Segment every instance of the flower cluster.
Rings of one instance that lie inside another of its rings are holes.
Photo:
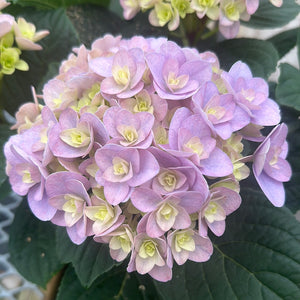
[[[234,38],[238,33],[240,24],[240,20],[249,21],[251,15],[255,13],[259,5],[259,0],[178,0],[120,0],[120,3],[123,9],[123,15],[126,20],[132,19],[139,11],[145,11],[151,9],[149,16],[149,22],[154,26],[164,27],[167,24],[169,30],[172,31],[177,29],[180,22],[180,18],[184,19],[186,14],[195,13],[199,19],[207,18],[208,20],[215,21],[219,21],[219,29],[225,38]],[[269,0],[272,4],[278,7],[282,6],[282,0]]]
[[[46,30],[36,32],[36,28],[33,24],[26,22],[25,18],[20,18],[16,21],[14,17],[8,14],[1,13],[2,9],[9,5],[5,0],[0,0],[0,80],[3,75],[10,75],[14,73],[16,69],[23,71],[28,71],[29,67],[27,63],[21,59],[20,60],[21,50],[40,50],[43,48],[41,46],[35,43],[50,33]]]
[[[96,242],[109,244],[111,257],[120,262],[130,255],[128,272],[136,270],[141,274],[149,273],[156,280],[165,281],[171,280],[173,261],[180,265],[189,260],[203,262],[209,259],[214,249],[208,235],[208,231],[219,237],[225,232],[225,217],[240,207],[239,181],[248,177],[250,171],[244,162],[253,161],[254,174],[263,190],[274,205],[281,206],[284,202],[283,182],[290,179],[291,169],[285,158],[287,154],[287,125],[279,125],[280,113],[278,105],[268,97],[268,86],[264,79],[253,77],[247,65],[241,62],[235,63],[228,72],[220,69],[217,57],[211,52],[200,53],[195,49],[183,48],[164,38],[145,38],[137,36],[127,40],[107,35],[93,43],[90,51],[83,46],[76,49],[60,67],[59,74],[44,86],[43,93],[44,106],[34,103],[23,104],[16,116],[18,133],[9,139],[4,150],[7,161],[6,171],[13,189],[16,193],[27,196],[30,209],[40,220],[49,220],[56,225],[65,227],[71,240],[76,244],[82,243],[88,236],[92,236]],[[261,143],[253,155],[243,157],[243,140]],[[277,125],[266,138],[259,132],[263,127]]]

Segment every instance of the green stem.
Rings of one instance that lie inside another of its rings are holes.
[[[199,25],[199,27],[198,27],[193,40],[193,46],[196,46],[200,39],[201,41],[202,37],[202,36],[206,26],[206,24],[208,20],[208,18],[206,17],[202,19],[201,18],[201,23]]]
[[[216,26],[214,29],[210,31],[205,34],[204,33],[201,37],[200,36],[201,40],[205,40],[205,39],[209,38],[218,32],[218,28]]]
[[[3,104],[1,100],[2,91],[3,81],[3,75],[4,74],[0,73],[0,123],[6,123],[6,121],[3,115]]]
[[[185,28],[182,22],[180,22],[179,29],[180,34],[182,41],[184,47],[189,47],[190,45],[186,32]]]
[[[114,297],[115,300],[116,300],[120,299],[123,293],[124,287],[125,289],[126,282],[130,277],[130,276],[127,272],[122,282],[121,287],[117,295],[115,296]]]

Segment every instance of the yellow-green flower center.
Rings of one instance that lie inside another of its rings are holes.
[[[189,149],[194,153],[198,155],[200,157],[203,153],[204,149],[203,145],[198,137],[194,137],[190,139],[184,146]]]
[[[157,250],[157,248],[156,250],[157,244],[153,241],[151,240],[147,240],[143,242],[140,248],[138,253],[140,257],[145,258],[149,257],[153,257],[155,254]]]
[[[126,85],[127,85],[130,79],[130,74],[128,66],[124,66],[123,68],[119,67],[117,67],[113,68],[112,73],[113,77],[117,84],[125,86]]]
[[[170,192],[174,190],[176,186],[177,180],[175,174],[169,171],[166,171],[162,173],[158,176],[158,179],[159,183],[163,186],[166,191]]]
[[[31,176],[31,174],[29,170],[24,170],[23,172],[22,181],[25,183],[30,184],[34,182]]]
[[[194,251],[195,249],[195,243],[192,237],[192,233],[186,232],[179,232],[181,233],[177,233],[175,237],[175,248],[176,252],[181,252],[182,250],[183,249],[189,251]]]
[[[129,171],[129,163],[126,161],[120,158],[114,158],[113,161],[113,169],[114,175],[127,175]]]
[[[215,4],[215,0],[198,0],[199,5],[203,7],[213,7]]]
[[[77,148],[87,146],[90,142],[90,136],[85,133],[82,131],[76,128],[71,128],[73,129],[67,129],[62,131],[60,135],[61,140],[65,142],[67,144],[73,147]]]
[[[96,213],[94,214],[94,218],[99,220],[104,221],[105,218],[107,217],[108,211],[106,207],[107,206],[100,206],[100,207]]]
[[[168,204],[164,204],[162,208],[160,210],[160,214],[167,220],[169,220],[171,216],[175,215],[174,214],[174,210],[173,207]]]

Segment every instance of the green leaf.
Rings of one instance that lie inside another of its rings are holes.
[[[132,299],[136,300],[140,299],[144,299],[142,292],[139,288],[139,283],[134,274],[133,273],[129,274],[126,271],[119,268],[111,270],[110,272],[102,276],[95,281],[90,288],[86,289],[82,287],[75,273],[73,268],[69,266],[64,275],[59,288],[58,294],[56,300],[71,300],[76,299],[80,300],[87,299],[99,299],[104,300],[113,299],[117,300],[120,299]]]
[[[284,184],[285,189],[286,193],[286,201],[285,205],[291,210],[295,213],[300,209],[300,160],[299,156],[300,150],[300,123],[298,118],[299,116],[299,112],[293,109],[286,107],[282,107],[282,122],[286,123],[289,127],[289,131],[287,139],[289,146],[289,150],[288,154],[287,159],[291,165],[292,169],[292,177],[290,181]]]
[[[287,54],[290,50],[296,46],[298,33],[300,32],[300,29],[297,28],[286,31],[274,36],[268,40],[272,43],[277,50],[280,58]]]
[[[211,49],[215,51],[219,58],[222,68],[229,69],[236,61],[241,60],[249,65],[252,71],[254,76],[262,77],[267,79],[271,73],[275,71],[277,63],[279,59],[278,53],[274,47],[271,42],[254,39],[241,38],[243,39],[238,39],[228,40],[217,44],[217,45]]]
[[[39,42],[44,48],[42,51],[27,51],[22,53],[21,58],[25,60],[29,65],[29,71],[27,72],[16,71],[12,76],[3,76],[3,90],[0,99],[2,101],[2,105],[9,113],[13,115],[20,105],[25,102],[32,101],[33,98],[31,92],[30,86],[32,85],[36,87],[41,83],[41,79],[47,74],[49,65],[53,62],[59,62],[67,57],[73,46],[78,45],[79,43],[77,35],[71,23],[65,13],[63,9],[48,11],[37,11],[32,8],[22,8],[22,14],[28,22],[33,22],[36,26],[38,30],[47,29],[50,31],[50,35]]]
[[[14,220],[10,228],[9,235],[10,235],[9,244],[10,259],[16,268],[26,279],[35,283],[43,287],[45,287],[47,283],[56,272],[60,270],[62,266],[56,253],[55,226],[49,222],[43,222],[37,219],[31,212],[27,204],[27,201],[24,199],[16,211]]]
[[[55,9],[55,8],[71,6],[71,5],[86,4],[88,3],[102,6],[106,6],[109,4],[109,0],[13,0],[13,3],[18,4],[24,6],[32,6],[36,7],[40,9]]]
[[[299,70],[288,64],[285,63],[280,65],[281,73],[280,72],[279,82],[276,89],[276,99],[280,104],[291,107],[295,109],[300,110],[300,70]]]
[[[95,242],[92,238],[88,238],[83,244],[79,245],[73,244],[67,234],[65,228],[58,227],[56,237],[57,253],[59,258],[61,262],[66,263],[72,263],[75,269],[77,275],[82,285],[89,287],[97,277],[111,269],[114,266],[119,264],[110,257],[108,245],[100,243]]]
[[[298,31],[297,42],[297,46],[298,60],[299,66],[300,64],[300,28]]]
[[[244,190],[242,197],[243,201],[240,209],[226,219],[226,233],[221,237],[213,237],[214,253],[209,261],[204,263],[189,262],[179,267],[174,268],[172,281],[165,283],[154,282],[162,299],[184,300],[193,299],[249,299],[264,300],[287,299],[300,299],[300,224],[287,208],[276,208],[271,205],[260,192],[252,190]]]
[[[243,22],[243,25],[256,28],[275,28],[284,26],[292,20],[299,14],[300,10],[300,6],[293,0],[284,0],[282,6],[278,8],[271,4],[269,0],[259,0],[259,7],[255,14],[251,16],[251,20],[247,22]]]
[[[134,35],[141,35],[144,37],[150,37],[157,36],[155,37],[167,36],[169,32],[166,28],[155,27],[150,25],[148,19],[145,14],[138,14],[133,20],[127,21],[122,19],[112,11],[91,5],[84,5],[80,6],[76,6],[68,8],[67,13],[77,31],[82,43],[89,47],[94,40],[101,37],[106,34],[111,34],[115,36],[120,35],[124,38],[130,38]]]
[[[4,145],[12,134],[14,134],[14,131],[10,130],[10,126],[4,124],[0,124],[0,187],[7,177],[5,171],[6,162],[5,157],[3,152],[4,148],[3,149]]]
[[[0,200],[1,204],[2,202],[6,202],[8,196],[12,193],[11,186],[8,180],[8,178],[5,180],[4,181],[0,186]]]
[[[120,6],[120,1],[110,1],[108,8],[109,10],[110,11],[114,13],[120,17],[122,19],[124,19],[123,14],[123,9],[121,5]]]

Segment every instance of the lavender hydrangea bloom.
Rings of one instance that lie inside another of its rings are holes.
[[[274,128],[270,134],[266,138],[263,142],[256,150],[253,155],[253,170],[256,180],[267,197],[273,205],[278,207],[283,206],[285,199],[285,194],[282,181],[283,182],[289,181],[291,176],[291,168],[289,164],[285,159],[287,155],[288,148],[286,140],[288,129],[286,124],[282,123]]]
[[[23,196],[27,194],[28,203],[32,211],[40,220],[45,221],[50,220],[55,213],[55,209],[48,203],[48,198],[45,189],[45,179],[48,175],[48,171],[36,157],[35,159],[32,149],[33,145],[40,139],[39,131],[33,130],[28,130],[19,135],[12,136],[9,141],[5,144],[4,151],[7,161],[6,172],[9,177],[9,180],[13,190],[18,194]]]
[[[216,141],[212,136],[211,130],[200,114],[192,114],[192,112],[186,108],[178,108],[176,111],[172,119],[169,130],[169,145],[160,146],[173,155],[188,158],[199,167],[202,173],[209,176],[225,176],[231,174],[233,170],[231,161],[227,155],[220,149],[216,145]]]
[[[268,126],[277,125],[280,120],[280,113],[279,106],[272,100],[268,98],[269,94],[268,85],[262,78],[253,77],[251,71],[248,66],[240,61],[237,61],[231,68],[228,73],[224,72],[221,75],[228,91],[234,95],[236,103],[245,111],[248,113],[251,123],[264,126]]]
[[[75,111],[71,109],[67,109],[60,114],[59,122],[53,126],[49,133],[49,145],[52,152],[55,156],[67,158],[84,157],[90,152],[93,147],[94,143],[98,143],[103,146],[108,141],[109,137],[103,124],[95,115],[88,113],[83,114],[80,119]]]
[[[201,88],[193,97],[192,99],[195,106],[194,111],[201,114],[206,122],[210,128],[214,131],[223,139],[228,139],[234,131],[236,131],[244,127],[249,124],[250,118],[248,114],[241,108],[237,105],[234,100],[233,95],[229,94],[221,95],[220,96],[217,88],[214,83],[209,82],[204,85]]]
[[[159,172],[159,166],[155,158],[149,151],[140,149],[140,150],[131,148],[129,149],[116,145],[107,145],[102,148],[97,150],[95,156],[96,163],[99,167],[99,170],[96,175],[97,182],[104,187],[104,194],[108,202],[113,205],[119,204],[121,202],[127,201],[134,187],[138,186],[153,178]]]
[[[103,117],[103,121],[108,133],[112,138],[108,143],[119,144],[126,147],[133,147],[143,149],[147,149],[151,145],[153,137],[151,130],[153,126],[154,122],[154,117],[152,114],[145,112],[141,112],[134,114],[124,109],[117,107],[110,107],[106,112]]]
[[[172,232],[169,232],[167,239],[169,248],[168,248],[177,264],[180,265],[184,264],[188,259],[197,262],[205,262],[209,259],[213,252],[213,247],[211,242],[208,238],[204,238],[200,236],[195,232],[191,229],[187,229],[183,230],[176,230]],[[173,263],[171,259],[170,266],[172,267]]]
[[[168,266],[166,262],[167,258],[167,246],[166,242],[164,238],[149,238],[145,233],[141,233],[134,237],[134,247],[127,270],[129,272],[136,270],[141,274],[149,273],[154,279],[164,282],[169,281],[172,277],[172,269]]]
[[[160,121],[163,120],[167,113],[168,107],[167,101],[166,100],[159,97],[158,95],[153,93],[149,93],[146,89],[144,89],[133,98],[131,98],[125,99],[121,101],[120,105],[127,110],[133,112],[133,113],[146,112],[150,113],[154,115],[156,121]]]
[[[144,187],[152,188],[156,193],[163,195],[179,191],[200,191],[205,192],[208,196],[208,187],[207,183],[199,169],[192,165],[187,164],[179,158],[172,155],[167,152],[161,150],[154,147],[152,147],[149,149],[153,155],[154,155],[160,166],[160,170],[158,174],[154,177],[152,181],[147,182]]]
[[[51,221],[57,225],[67,227],[67,232],[71,240],[76,244],[81,244],[86,238],[86,225],[87,221],[84,212],[86,205],[91,205],[91,201],[87,191],[90,186],[88,180],[81,175],[69,172],[58,172],[50,175],[46,181],[46,189],[49,199],[49,203],[57,210]]]
[[[123,222],[125,218],[122,214],[121,216],[122,211],[119,206],[112,206],[103,199],[99,195],[95,194],[95,188],[94,190],[94,194],[91,198],[91,206],[86,206],[84,212],[87,217],[92,221],[92,226],[91,230],[86,234],[90,235],[101,236],[108,234],[120,226]]]
[[[119,262],[123,261],[133,249],[134,241],[133,242],[134,236],[129,225],[124,224],[114,231],[102,237],[94,237],[95,242],[105,243],[109,243],[109,245],[111,257]]]
[[[212,72],[210,64],[200,59],[194,60],[187,60],[182,49],[172,42],[169,42],[161,46],[161,50],[160,53],[151,53],[146,56],[147,62],[154,80],[154,87],[159,96],[164,99],[177,100],[187,98],[195,94],[201,83],[210,80],[212,75]]]
[[[97,74],[106,78],[102,82],[101,87],[101,91],[109,97],[109,95],[115,95],[120,98],[128,98],[136,94],[142,90],[144,85],[142,79],[143,74],[145,70],[145,63],[143,57],[143,53],[141,49],[135,48],[128,51],[124,50],[120,50],[112,57],[102,57],[96,58],[90,61],[89,65],[92,70]]]
[[[215,187],[211,189],[209,198],[208,198],[199,215],[199,234],[204,237],[207,237],[207,233],[208,227],[215,235],[220,236],[224,233],[225,229],[225,222],[226,216],[230,214],[234,211],[240,206],[241,202],[241,198],[239,194],[235,191],[225,187]]]
[[[202,192],[198,191],[178,192],[170,194],[164,198],[150,189],[144,188],[136,188],[131,196],[131,200],[134,206],[139,210],[146,213],[140,221],[138,227],[138,232],[146,232],[151,237],[159,237],[172,228],[177,229],[187,229],[191,224],[191,220],[189,215],[200,210],[205,200],[205,191]]]

